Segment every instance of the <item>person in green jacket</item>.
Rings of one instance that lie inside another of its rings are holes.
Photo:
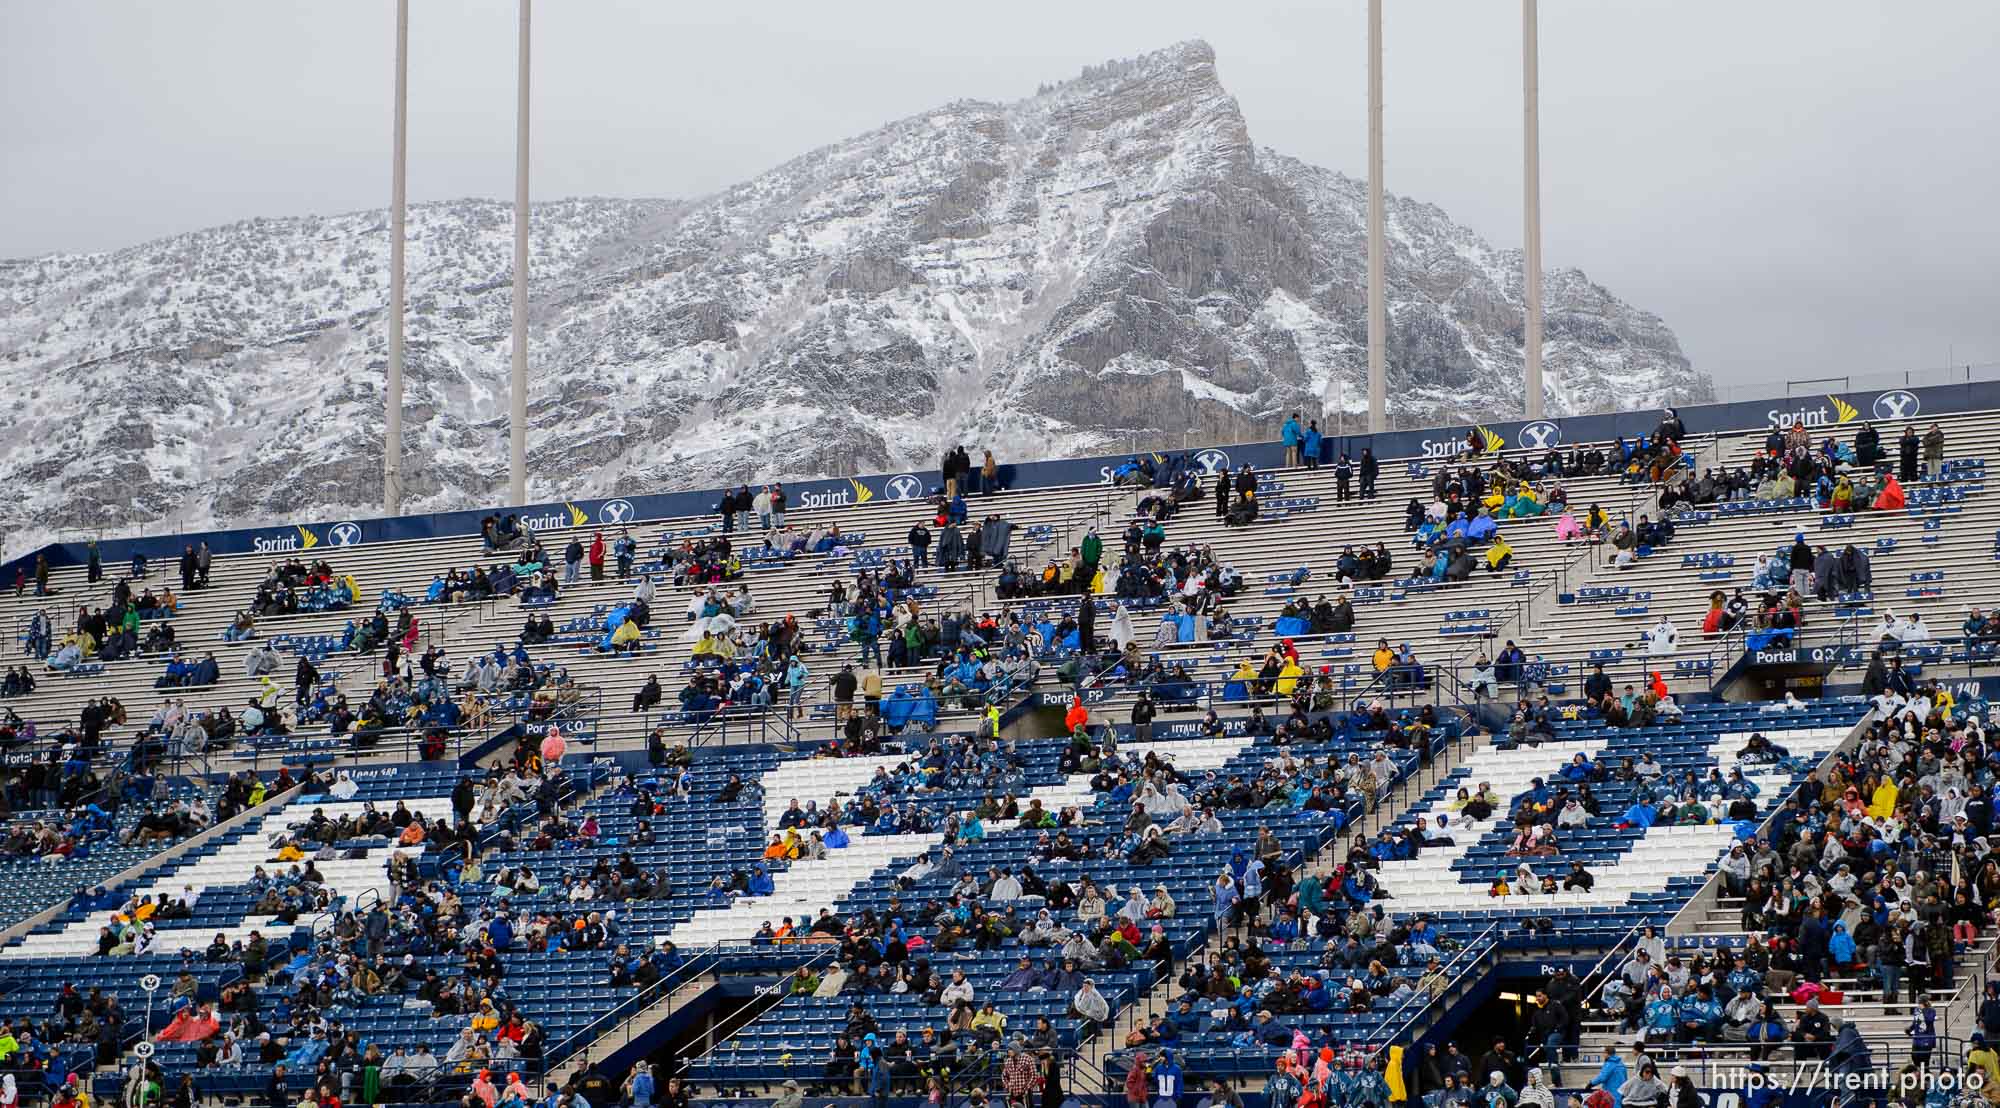
[[[1086,566],[1092,569],[1101,564],[1101,557],[1103,546],[1102,540],[1093,527],[1087,533],[1081,544],[1081,553],[1082,559]]]

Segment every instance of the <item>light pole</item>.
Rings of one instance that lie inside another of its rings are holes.
[[[512,350],[510,384],[510,503],[517,506],[526,504],[527,363],[527,293],[529,206],[529,140],[531,0],[519,0],[517,135],[514,262],[512,302]]]
[[[383,514],[394,517],[402,511],[403,487],[401,465],[404,354],[407,64],[409,0],[397,0],[393,127],[390,269],[390,299],[388,315],[388,362],[385,403],[386,421],[384,455]]]
[[[1524,218],[1525,222],[1524,275],[1525,322],[1524,329],[1524,373],[1525,417],[1530,420],[1544,419],[1543,373],[1542,368],[1543,324],[1539,167],[1538,86],[1538,19],[1537,0],[1523,0],[1524,136]]]
[[[1367,287],[1369,394],[1368,425],[1371,434],[1386,431],[1386,400],[1384,271],[1385,267],[1383,173],[1382,0],[1369,0],[1368,15],[1368,260]]]

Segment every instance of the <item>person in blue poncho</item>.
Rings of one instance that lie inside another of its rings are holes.
[[[1608,1051],[1605,1059],[1596,1075],[1588,1082],[1587,1089],[1602,1089],[1608,1093],[1612,1099],[1613,1108],[1622,1108],[1621,1088],[1627,1081],[1629,1075],[1624,1059],[1612,1051]]]
[[[1499,1070],[1489,1072],[1488,1084],[1478,1090],[1474,1102],[1484,1108],[1513,1108],[1518,1099],[1518,1093],[1510,1086],[1506,1084],[1506,1075]]]
[[[771,896],[775,890],[774,880],[765,865],[757,864],[748,882],[748,890],[751,895],[758,896]]]
[[[1674,997],[1670,987],[1662,986],[1651,1000],[1645,1006],[1643,1019],[1647,1041],[1673,1041],[1680,1020],[1680,1004]]]
[[[1181,1095],[1183,1071],[1174,1059],[1172,1051],[1162,1049],[1158,1062],[1154,1064],[1151,1071],[1156,1099],[1154,1108],[1175,1108]]]
[[[1536,777],[1531,780],[1530,787],[1521,799],[1521,803],[1529,807],[1539,809],[1547,807],[1551,799],[1551,794],[1542,777]]]
[[[1269,1108],[1294,1108],[1303,1090],[1300,1080],[1290,1069],[1290,1055],[1280,1055],[1275,1073],[1266,1082],[1264,1092]]]
[[[1760,1003],[1758,1012],[1744,1030],[1746,1041],[1752,1045],[1754,1056],[1761,1058],[1770,1058],[1776,1055],[1777,1046],[1788,1038],[1788,1030],[1769,1002]]]
[[[496,950],[505,951],[510,947],[514,935],[512,922],[507,914],[501,913],[488,923],[486,929],[487,940]]]
[[[1232,875],[1226,871],[1217,877],[1213,887],[1214,891],[1215,907],[1214,912],[1215,918],[1226,926],[1234,926],[1236,907],[1240,900],[1240,895],[1237,884]]]
[[[1650,799],[1642,794],[1638,799],[1621,814],[1621,822],[1629,828],[1648,829],[1653,825],[1657,817],[1657,811]]]

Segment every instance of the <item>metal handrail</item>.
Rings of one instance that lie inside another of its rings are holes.
[[[789,983],[782,978],[778,983],[759,987],[757,996],[743,1011],[748,1011],[766,996],[772,999],[759,1010],[753,1012],[739,1025],[739,1029],[760,1018],[779,1006],[791,995]],[[817,944],[825,948],[799,963],[802,968],[814,970],[836,959],[840,948],[830,944]],[[715,1059],[728,1040],[713,1043],[708,1050],[695,1057],[682,1060],[679,1072],[684,1073],[699,1065],[705,1064]]]
[[[602,1035],[610,1029],[629,1022],[661,1001],[669,999],[682,985],[716,971],[720,963],[721,943],[715,943],[696,951],[655,982],[615,1005],[610,1010],[566,1037],[544,1053],[543,1075],[577,1053],[595,1044]]]
[[[1451,971],[1435,997],[1423,988],[1415,988],[1382,1022],[1395,1025],[1370,1053],[1377,1053],[1390,1046],[1400,1045],[1437,1001],[1457,987],[1471,974],[1498,957],[1502,939],[1511,929],[1496,921],[1465,944],[1444,963],[1444,968]]]
[[[1628,949],[1635,949],[1639,946],[1644,931],[1653,925],[1643,923],[1634,926],[1622,937],[1604,952],[1597,962],[1577,981],[1582,997],[1594,999],[1601,993],[1603,984],[1615,970],[1613,965],[1620,965]],[[1527,1060],[1534,1061],[1546,1048],[1546,1043],[1535,1043],[1528,1053]]]
[[[742,705],[715,709],[690,732],[685,737],[684,741],[691,747],[705,744],[712,736],[718,745],[729,745],[729,733],[732,723],[739,724],[745,738],[739,741],[773,741],[770,734],[775,728],[779,735],[777,742],[794,743],[800,740],[801,730],[793,723],[785,709],[774,703],[770,705]],[[651,724],[650,713],[645,723]],[[747,737],[754,733],[755,739]]]
[[[1583,576],[1596,572],[1604,544],[1599,541],[1586,541],[1578,544],[1579,549],[1565,557],[1554,569],[1539,575],[1530,570],[1528,594],[1525,598],[1515,597],[1516,616],[1514,622],[1517,635],[1531,631],[1530,614],[1552,587],[1559,592],[1568,592],[1570,575],[1580,562],[1588,562]],[[1658,501],[1657,487],[1652,482],[1640,481],[1633,483],[1625,508],[1625,519],[1636,519],[1641,501],[1648,498]],[[1455,673],[1467,663],[1480,644],[1476,641],[1450,660],[1444,668],[1450,668]],[[1713,433],[1706,436],[1711,446],[1717,441]],[[1489,641],[1498,635],[1486,636]],[[1683,458],[1690,454],[1684,450]]]

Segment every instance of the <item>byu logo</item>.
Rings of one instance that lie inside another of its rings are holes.
[[[1519,432],[1519,440],[1522,446],[1536,450],[1544,450],[1561,445],[1562,433],[1558,424],[1548,421],[1538,421],[1524,425]]]
[[[600,505],[597,513],[599,522],[604,524],[617,525],[625,523],[635,515],[634,506],[627,500],[620,498],[607,501]]]
[[[924,489],[923,482],[912,474],[901,474],[887,480],[884,485],[884,492],[887,499],[893,501],[904,501],[921,499]]]
[[[1907,419],[1916,416],[1920,410],[1920,400],[1912,393],[1905,390],[1892,390],[1881,394],[1876,397],[1873,404],[1873,413],[1877,419],[1888,421]]]
[[[350,522],[342,522],[332,526],[328,531],[329,542],[334,546],[344,546],[355,545],[361,541],[361,530],[357,523]]]
[[[1219,449],[1209,448],[1197,452],[1193,459],[1202,467],[1203,475],[1212,475],[1231,469],[1231,462],[1227,453]]]

